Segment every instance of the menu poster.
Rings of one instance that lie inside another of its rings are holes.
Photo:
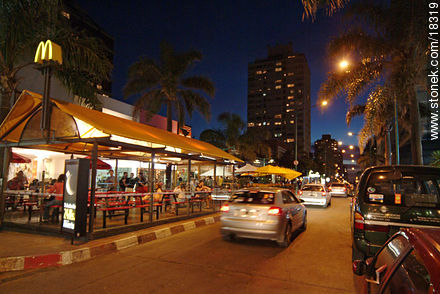
[[[76,238],[86,235],[87,213],[88,187],[89,165],[89,159],[72,159],[65,161],[65,174],[66,178],[65,182],[63,207],[62,230],[73,234]]]

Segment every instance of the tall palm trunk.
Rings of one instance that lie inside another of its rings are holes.
[[[412,163],[418,165],[422,165],[423,163],[422,150],[422,146],[420,126],[420,120],[418,102],[414,90],[411,90],[409,94],[410,109],[411,131],[411,147]]]
[[[170,101],[168,101],[167,104],[167,131],[172,132],[172,106]],[[171,188],[171,178],[172,168],[171,164],[167,164],[166,169],[166,182],[165,184],[167,189]]]
[[[168,101],[167,104],[167,131],[172,132],[172,106],[170,101]]]

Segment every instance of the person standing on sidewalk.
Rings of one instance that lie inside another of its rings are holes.
[[[64,174],[60,174],[58,178],[56,183],[46,192],[50,193],[54,193],[56,198],[46,203],[44,211],[43,220],[44,221],[48,221],[49,217],[49,213],[51,206],[59,205],[63,205],[63,198],[64,186],[65,176]]]

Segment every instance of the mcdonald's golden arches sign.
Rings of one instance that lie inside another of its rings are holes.
[[[57,62],[57,63],[62,64],[62,51],[61,47],[57,44],[49,40],[45,42],[41,41],[39,44],[35,55],[34,62],[39,63],[43,63],[43,61],[49,61],[49,60]]]

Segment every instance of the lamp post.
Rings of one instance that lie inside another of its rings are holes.
[[[297,121],[296,110],[295,112],[294,122],[295,126],[295,143],[294,162],[295,170],[297,170],[298,160],[298,154],[297,149],[298,145],[297,136],[298,131],[297,126]],[[318,103],[311,106],[311,108],[316,107],[320,107],[318,106],[324,107],[328,105],[328,101],[324,100],[320,103]]]
[[[44,77],[44,87],[42,103],[42,114],[40,127],[42,131],[43,137],[46,137],[48,141],[50,137],[50,118],[51,114],[49,101],[51,76],[52,67],[56,64],[62,64],[62,51],[61,47],[57,44],[49,40],[45,42],[41,41],[38,46],[34,59],[34,62],[42,65]]]

